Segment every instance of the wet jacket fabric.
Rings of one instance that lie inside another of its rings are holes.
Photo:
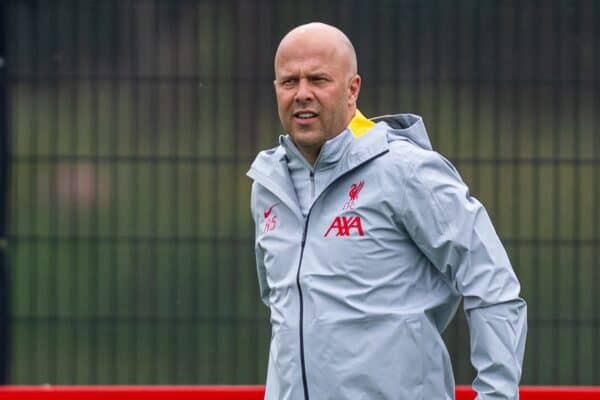
[[[422,119],[416,115],[404,114],[376,119],[376,125],[361,137],[348,128],[331,147],[326,143],[308,176],[307,188],[312,191],[306,211],[302,212],[288,166],[294,155],[285,136],[280,138],[280,146],[259,153],[248,174],[253,180],[251,208],[256,228],[255,250],[261,298],[269,307],[272,329],[265,396],[266,400],[454,399],[454,380],[449,355],[440,335],[455,313],[462,297],[470,333],[472,363],[477,372],[473,385],[480,400],[517,399],[526,334],[526,303],[519,296],[520,286],[504,249],[483,206],[472,196],[451,163],[432,150]]]

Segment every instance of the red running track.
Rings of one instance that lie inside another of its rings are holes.
[[[51,386],[0,386],[0,399],[5,400],[128,400],[247,400],[263,400],[264,386]],[[522,386],[520,400],[600,400],[600,387],[550,386]],[[458,386],[456,400],[473,400],[476,396],[468,386]]]

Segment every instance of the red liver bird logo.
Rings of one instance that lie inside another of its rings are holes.
[[[356,201],[358,198],[358,196],[364,185],[364,180],[362,180],[357,184],[352,184],[349,193],[350,201]]]
[[[351,185],[349,193],[349,200],[344,204],[343,209],[344,210],[351,209],[353,208],[355,203],[358,198],[359,194],[362,189],[364,185],[364,180],[362,180],[357,184],[355,183]]]

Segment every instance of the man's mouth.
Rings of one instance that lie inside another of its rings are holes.
[[[317,113],[309,111],[300,111],[302,112],[297,112],[293,114],[295,118],[308,120],[309,119],[315,118],[319,115]]]

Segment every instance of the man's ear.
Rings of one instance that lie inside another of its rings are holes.
[[[352,104],[356,104],[359,95],[361,84],[361,79],[360,75],[356,74],[355,74],[350,80],[348,92],[348,104],[350,105]]]

